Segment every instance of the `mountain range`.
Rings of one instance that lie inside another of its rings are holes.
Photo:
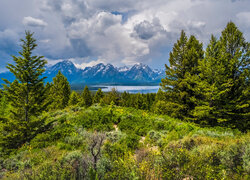
[[[111,64],[104,65],[103,62],[91,67],[87,67],[83,69],[77,68],[70,60],[65,60],[60,62],[55,64],[56,65],[46,67],[46,70],[44,74],[47,78],[46,79],[47,82],[52,82],[54,78],[58,72],[60,70],[64,76],[66,76],[70,84],[77,84],[81,83],[90,84],[129,84],[133,85],[140,84],[153,84],[159,83],[164,76],[165,76],[165,72],[162,70],[152,69],[147,65],[139,63],[131,67],[123,66],[125,67],[115,67]],[[0,73],[0,79],[4,78],[10,81],[14,81],[14,77],[12,73],[8,72],[3,72],[5,73]],[[0,81],[1,85],[3,82],[1,79]]]

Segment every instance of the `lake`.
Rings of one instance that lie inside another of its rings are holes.
[[[114,86],[108,85],[99,85],[95,86],[91,86],[97,88],[101,88],[103,92],[108,92],[112,90],[112,88],[114,88],[119,92],[123,92],[125,91],[131,93],[144,93],[142,94],[151,93],[157,93],[159,88],[161,87],[159,86],[128,86],[118,85]]]

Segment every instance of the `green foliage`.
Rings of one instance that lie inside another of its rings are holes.
[[[80,98],[81,98],[79,94],[77,92],[73,91],[72,91],[69,98],[69,105],[73,106],[78,104],[80,102]]]
[[[85,86],[84,90],[81,95],[81,103],[80,101],[81,106],[83,106],[88,107],[92,105],[92,98],[91,93],[88,88],[88,86]]]
[[[120,97],[119,94],[115,88],[111,88],[113,89],[109,92],[108,93],[108,94],[104,96],[103,100],[105,104],[110,105],[112,101],[113,101],[115,105],[119,105],[120,101]]]
[[[93,103],[100,103],[100,101],[104,96],[104,95],[101,89],[99,88],[95,95],[93,99]]]
[[[180,39],[175,43],[172,51],[169,58],[170,66],[166,65],[166,78],[162,80],[161,86],[166,92],[166,96],[168,105],[170,110],[168,114],[174,117],[184,118],[190,118],[190,112],[195,108],[197,95],[195,93],[196,87],[196,83],[199,78],[198,76],[199,72],[198,68],[198,64],[203,57],[203,52],[202,45],[193,35],[188,39],[184,31],[182,31],[181,34]]]
[[[166,95],[164,91],[160,88],[159,89],[156,95],[155,99],[156,103],[158,101],[166,101],[167,99],[166,100]]]
[[[233,22],[229,22],[226,28],[222,31],[220,39],[218,41],[212,34],[210,42],[207,47],[204,58],[203,55],[202,44],[193,36],[187,37],[183,30],[180,38],[174,46],[169,58],[170,66],[166,65],[166,77],[162,80],[161,87],[165,90],[166,106],[169,108],[164,113],[176,117],[205,125],[210,125],[214,126],[218,125],[241,129],[243,131],[249,130],[250,104],[249,62],[250,47],[248,42],[245,41],[242,32],[240,32]],[[157,97],[163,94],[159,91],[157,95],[155,104],[164,97]]]
[[[138,148],[140,138],[141,137],[135,134],[128,134],[130,135],[126,136],[124,140],[121,140],[122,143],[125,143],[128,148],[133,150]]]
[[[128,107],[133,107],[137,109],[150,110],[154,103],[155,99],[155,93],[141,94],[140,93],[134,94],[130,94],[126,92],[123,92],[121,95],[120,104],[121,106]]]
[[[55,78],[53,78],[53,82],[50,87],[50,93],[49,97],[51,101],[52,100],[51,108],[54,109],[63,109],[68,105],[70,98],[71,90],[70,85],[66,77],[59,71]]]
[[[27,31],[25,39],[21,39],[22,45],[21,44],[22,50],[18,53],[22,56],[18,57],[13,56],[14,64],[8,64],[7,68],[15,75],[16,79],[12,83],[7,80],[3,80],[7,83],[4,86],[4,94],[11,106],[11,113],[8,122],[3,123],[1,127],[0,140],[0,146],[4,149],[12,149],[19,147],[26,142],[32,139],[43,127],[44,119],[40,118],[36,118],[47,108],[48,103],[45,101],[46,97],[46,92],[47,90],[44,86],[44,82],[45,77],[40,77],[45,70],[44,66],[47,62],[43,58],[43,56],[35,56],[31,53],[37,45],[35,42],[36,41],[33,37],[33,33]]]
[[[168,111],[171,111],[168,106],[169,104],[165,101],[160,100],[156,102],[153,108],[153,111],[158,114],[169,114],[170,112]]]
[[[9,115],[11,107],[10,106],[9,102],[8,102],[6,97],[3,93],[0,98],[0,118],[5,118]]]
[[[249,175],[250,173],[250,143],[246,144],[245,147],[244,152],[242,156],[243,164],[243,168]]]
[[[86,179],[90,178],[105,179],[116,179],[117,177],[123,179],[182,179],[186,178],[201,179],[245,179],[249,178],[249,133],[245,134],[235,130],[220,128],[202,128],[194,124],[174,119],[164,115],[157,115],[144,111],[133,108],[126,108],[115,106],[100,106],[96,105],[88,108],[79,108],[77,109],[69,107],[63,110],[52,111],[42,115],[47,117],[46,122],[49,126],[45,132],[37,134],[29,143],[15,151],[10,156],[1,156],[0,161],[0,177],[12,179],[41,179],[46,177],[50,179]]]
[[[249,55],[250,51],[249,47],[249,43],[245,41],[242,32],[240,32],[233,22],[229,22],[223,31],[219,40],[212,36],[206,51],[206,55],[204,59],[200,64],[200,68],[201,72],[200,75],[202,79],[199,84],[199,90],[202,97],[197,107],[195,108],[194,115],[198,121],[213,125],[219,125],[235,127],[245,130],[250,127],[248,122],[250,109],[250,97],[249,93],[250,88],[249,77]]]
[[[128,92],[124,91],[121,95],[121,106],[126,107],[132,106],[131,105],[131,96]]]

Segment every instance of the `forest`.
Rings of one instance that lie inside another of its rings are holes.
[[[25,38],[21,40],[21,47],[20,56],[12,56],[14,63],[6,65],[8,69],[17,79],[11,82],[4,78],[3,89],[0,89],[0,179],[78,179],[88,179],[92,180],[103,179],[193,179],[250,179],[250,167],[250,68],[249,64],[250,44],[245,39],[243,34],[233,22],[229,22],[218,38],[212,35],[206,47],[193,35],[187,36],[183,30],[169,55],[169,62],[165,66],[166,74],[161,83],[158,93],[139,94],[119,93],[114,89],[106,94],[100,89],[93,91],[83,84],[84,90],[80,92],[73,91],[66,77],[60,72],[53,78],[53,82],[45,84],[43,75],[47,61],[41,56],[37,56],[32,53],[37,46],[33,33],[27,30]]]

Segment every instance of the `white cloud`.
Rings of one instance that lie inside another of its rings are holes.
[[[241,12],[236,15],[240,22],[240,23],[244,23],[248,25],[250,25],[250,11],[246,12]]]
[[[29,28],[35,32],[35,36],[38,40],[38,45],[37,52],[51,59],[78,59],[76,64],[83,64],[83,68],[92,59],[98,59],[93,62],[113,63],[118,66],[126,64],[133,64],[137,62],[147,63],[157,68],[168,62],[168,55],[174,43],[179,37],[181,29],[184,29],[188,35],[193,34],[206,45],[212,33],[218,36],[229,20],[234,21],[244,33],[248,41],[250,37],[249,26],[250,28],[250,1],[246,0],[233,1],[223,0],[218,1],[212,0],[128,0],[56,0],[19,0],[6,1],[0,1],[0,31],[11,29],[18,39],[23,38],[25,28]],[[0,47],[1,54],[9,54],[5,47]],[[9,41],[0,36],[0,41],[4,44]],[[24,8],[20,9],[21,4]],[[12,44],[8,46],[14,47]]]
[[[122,24],[122,19],[121,15],[116,15],[106,12],[99,12],[89,19],[81,19],[78,21],[73,23],[67,27],[68,31],[68,36],[71,40],[73,47],[84,53],[86,52],[81,48],[86,48],[91,49],[91,53],[96,56],[102,59],[105,59],[113,63],[118,60],[125,57],[131,57],[131,56],[135,57],[144,55],[149,52],[147,44],[130,36],[131,30],[124,28]],[[87,46],[78,46],[80,42],[84,42]],[[73,41],[77,39],[77,42]]]
[[[26,17],[24,17],[22,22],[23,22],[24,25],[34,27],[44,27],[48,25],[47,23],[40,19],[34,18],[30,16]]]

